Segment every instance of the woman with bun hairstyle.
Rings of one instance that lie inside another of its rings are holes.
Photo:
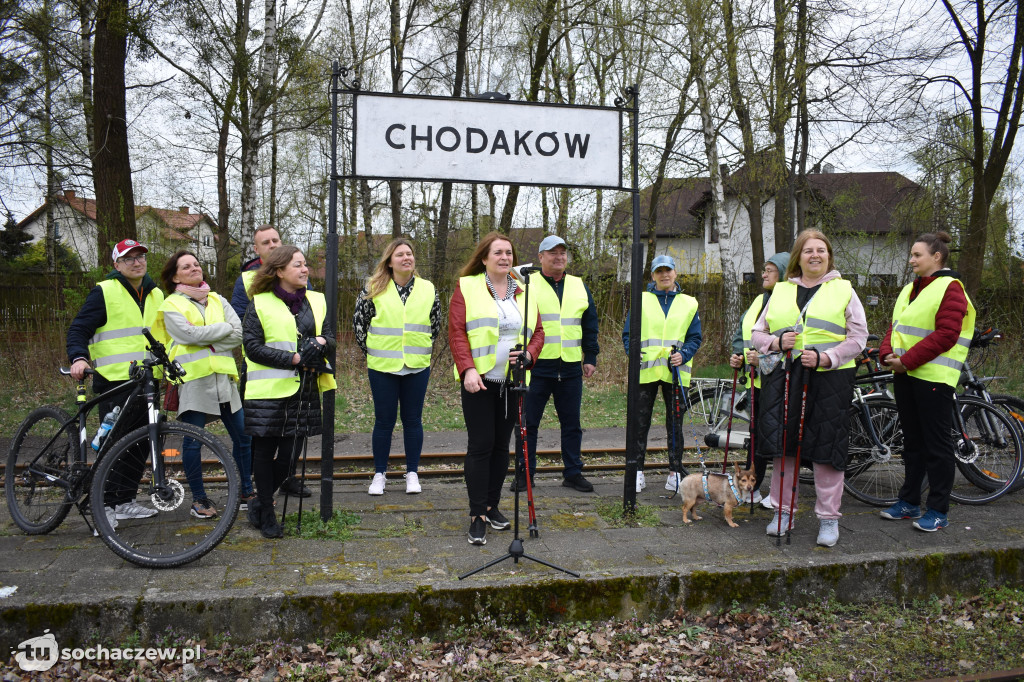
[[[375,473],[368,491],[370,495],[383,495],[394,427],[400,413],[405,448],[406,494],[421,493],[418,470],[423,440],[422,413],[429,378],[433,342],[440,329],[440,304],[433,284],[418,275],[412,244],[408,239],[398,238],[388,244],[372,275],[368,278],[356,302],[353,321],[355,339],[366,356],[370,389],[373,398],[375,417],[372,440]]]
[[[946,527],[950,496],[955,476],[954,446],[951,436],[954,409],[953,394],[973,336],[976,313],[957,272],[946,268],[951,238],[947,232],[921,234],[910,249],[909,262],[917,278],[902,290],[894,307],[891,325],[880,345],[880,358],[894,373],[894,392],[903,432],[905,479],[896,504],[880,513],[883,518],[893,520],[913,519],[914,528],[931,533]],[[925,476],[928,481],[927,512],[921,513],[921,491]]]
[[[301,446],[302,439],[322,433],[320,393],[337,387],[329,358],[334,358],[336,345],[333,333],[323,328],[327,310],[324,294],[307,290],[308,269],[304,255],[297,247],[287,245],[276,248],[265,257],[248,290],[251,300],[243,322],[243,342],[248,375],[244,403],[246,432],[252,436],[253,470],[258,498],[249,505],[248,520],[267,538],[283,538],[283,531],[274,514],[273,496],[289,474],[293,456]]]
[[[784,399],[787,371],[782,363],[763,377],[756,424],[757,456],[774,458],[770,489],[771,503],[777,512],[765,530],[769,536],[783,535],[792,527],[791,511],[795,511],[797,484],[796,455],[799,451],[801,465],[813,465],[816,498],[815,513],[819,520],[818,545],[830,547],[838,543],[840,510],[848,452],[850,405],[852,400],[855,359],[864,347],[867,337],[865,311],[853,287],[835,268],[832,245],[822,231],[804,230],[798,236],[789,257],[785,280],[776,284],[767,306],[752,329],[752,342],[760,353],[792,351],[788,407]]]
[[[455,377],[461,381],[461,401],[468,434],[465,474],[470,511],[469,544],[480,545],[486,544],[486,525],[498,530],[508,529],[510,522],[498,509],[503,484],[508,470],[510,437],[517,418],[517,394],[510,391],[506,381],[510,367],[522,357],[525,367],[530,368],[544,346],[544,334],[536,302],[532,296],[526,311],[525,291],[513,278],[511,272],[517,262],[514,247],[505,235],[492,231],[482,239],[463,268],[451,299],[449,314],[449,343],[453,357]],[[527,337],[523,338],[524,319],[528,321]]]
[[[172,255],[164,266],[160,277],[167,295],[160,309],[163,327],[170,339],[169,357],[179,362],[186,372],[183,383],[178,387],[179,397],[178,420],[202,428],[212,419],[221,418],[232,442],[232,454],[241,475],[241,510],[255,499],[251,477],[251,438],[244,431],[244,417],[238,387],[238,373],[232,351],[242,343],[242,325],[228,300],[213,292],[204,280],[202,269],[194,253],[182,250]],[[200,468],[198,443],[189,437],[183,440],[182,459],[193,498],[191,514],[199,519],[217,517],[217,510],[205,494]]]

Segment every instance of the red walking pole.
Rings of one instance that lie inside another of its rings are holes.
[[[527,431],[525,421],[523,417],[523,410],[524,394],[520,392],[518,403],[520,436],[523,448],[524,466],[526,477],[527,503],[528,505],[528,526],[529,536],[534,538],[539,537],[539,530],[537,524],[536,515],[532,490],[532,480],[529,463],[527,436]]]
[[[753,365],[750,366],[750,418],[748,422],[750,445],[750,467],[755,467],[754,457],[756,457],[755,440],[755,418],[756,414],[755,405],[755,391],[754,382],[756,375],[756,367]],[[754,494],[755,490],[751,490],[751,501],[750,514],[754,515]]]
[[[803,374],[800,417],[797,449],[795,461],[795,472],[792,477],[793,481],[791,489],[790,511],[788,527],[786,534],[786,542],[790,545],[790,537],[793,521],[793,516],[795,509],[795,501],[797,494],[802,446],[802,442],[804,434],[805,416],[809,378],[811,369],[803,367]]]

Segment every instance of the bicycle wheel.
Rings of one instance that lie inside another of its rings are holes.
[[[950,497],[953,501],[966,504],[982,504],[995,500],[1011,490],[1016,483],[1024,465],[1021,436],[1015,425],[1002,409],[977,398],[960,396],[959,400],[964,429],[962,434],[955,419],[952,434],[957,472]]]
[[[218,439],[205,430],[179,422],[159,423],[159,442],[156,449],[164,474],[162,478],[155,474],[149,451],[148,425],[124,435],[101,460],[92,485],[91,497],[94,522],[105,543],[119,556],[141,566],[160,568],[179,566],[202,557],[220,542],[233,524],[238,508],[240,479],[234,460]],[[107,507],[127,502],[133,498],[139,503],[155,507],[156,513],[146,518],[117,518],[114,526],[107,515]],[[218,514],[211,518],[200,518],[192,514],[192,501],[200,495],[211,502]],[[198,465],[188,465],[188,476],[183,455],[188,438],[198,447]]]
[[[72,425],[62,431],[62,426],[72,418],[62,409],[47,406],[34,409],[18,428],[12,440],[5,469],[5,494],[12,519],[27,535],[46,534],[59,526],[66,517],[73,503],[68,494],[66,484],[70,480],[78,445],[75,439],[77,429]]]
[[[1012,423],[1016,426],[1023,440],[1024,440],[1024,400],[1015,396],[1003,394],[991,394],[992,403],[1002,408],[1010,418]],[[1024,470],[1010,489],[1010,492],[1016,492],[1024,487]]]
[[[685,398],[687,408],[683,417],[683,427],[702,427],[710,429],[718,423],[723,416],[727,416],[727,408],[731,386],[723,388],[721,384],[716,387],[703,382],[704,385],[691,386],[687,390]]]
[[[844,479],[844,489],[858,500],[875,506],[888,506],[895,503],[905,478],[903,458],[903,435],[895,402],[882,399],[871,399],[864,402],[867,412],[866,416],[857,404],[852,406],[849,436],[849,457]],[[875,436],[868,430],[868,421]]]

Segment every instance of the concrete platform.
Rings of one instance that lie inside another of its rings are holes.
[[[736,511],[739,528],[728,528],[719,509],[701,504],[702,521],[683,525],[680,501],[664,490],[665,472],[647,472],[648,488],[637,497],[660,520],[656,527],[616,528],[603,518],[597,508],[622,500],[622,475],[589,475],[597,490],[588,494],[562,487],[559,475],[539,475],[536,491],[540,538],[527,538],[525,500],[522,495],[521,530],[527,554],[582,574],[578,579],[529,560],[503,562],[462,581],[456,577],[508,552],[512,531],[489,531],[483,548],[467,544],[468,504],[462,479],[426,478],[422,495],[407,496],[399,474],[381,498],[366,495],[367,481],[335,482],[334,504],[361,516],[354,539],[346,542],[295,539],[265,540],[240,517],[224,542],[206,557],[185,567],[161,571],[138,568],[117,558],[98,538],[91,537],[76,512],[50,535],[28,537],[14,527],[4,506],[0,514],[0,586],[18,589],[0,600],[0,645],[10,648],[49,629],[63,647],[97,640],[113,647],[138,632],[142,642],[158,642],[168,634],[207,638],[229,632],[233,641],[326,637],[339,631],[369,634],[396,627],[411,636],[437,632],[484,617],[517,621],[661,616],[682,609],[698,612],[732,604],[785,603],[793,605],[831,595],[850,602],[878,598],[900,600],[974,591],[983,585],[1020,584],[1024,578],[1024,493],[982,507],[954,506],[947,529],[931,534],[914,530],[908,522],[882,521],[874,508],[845,497],[839,545],[831,549],[817,547],[812,488],[805,485],[790,545],[764,535],[771,513],[763,509]],[[620,447],[625,440],[621,429],[586,434],[586,447]],[[449,450],[464,447],[464,434],[428,434],[428,447]],[[544,431],[540,442],[557,448],[557,432]],[[511,517],[512,495],[506,491],[501,508]]]

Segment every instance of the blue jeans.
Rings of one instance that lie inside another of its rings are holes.
[[[525,395],[524,410],[531,475],[536,471],[536,446],[538,429],[549,398],[553,396],[556,413],[560,423],[561,439],[561,453],[564,467],[563,478],[570,479],[581,473],[583,466],[581,454],[582,432],[580,421],[580,414],[582,395],[582,376],[560,379],[552,377],[545,377],[534,374],[531,378],[529,390]],[[522,445],[519,429],[515,428],[517,457],[522,463]]]
[[[253,493],[252,472],[251,437],[244,432],[244,413],[241,408],[236,412],[230,413],[230,403],[221,403],[221,418],[228,432],[232,442],[232,454],[238,468],[241,479],[241,495],[246,496]],[[190,438],[183,438],[182,457],[186,476],[194,500],[202,499],[206,497],[202,480],[200,447],[198,442]],[[211,417],[205,413],[191,410],[177,414],[179,421],[203,428]]]
[[[392,435],[400,410],[406,459],[406,471],[417,472],[423,441],[422,412],[430,373],[429,366],[421,372],[399,375],[368,369],[369,383],[374,403],[375,421],[372,436],[372,448],[376,473],[386,473],[390,454]]]

